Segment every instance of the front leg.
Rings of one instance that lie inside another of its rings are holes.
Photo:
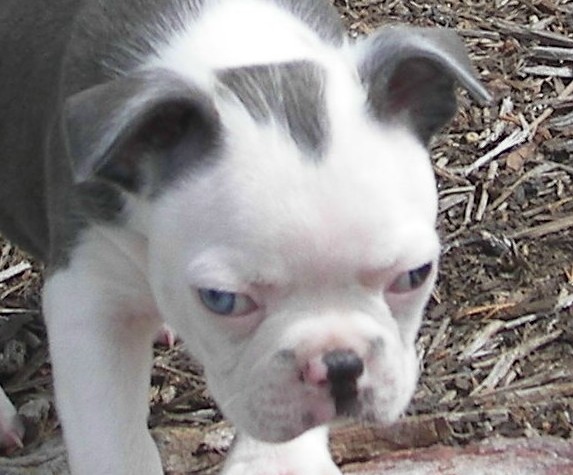
[[[58,413],[62,424],[71,472],[76,475],[158,475],[163,473],[158,451],[147,429],[149,379],[152,360],[152,342],[160,324],[151,311],[146,314],[143,303],[149,299],[148,295],[140,294],[127,265],[122,267],[120,257],[96,255],[97,259],[80,258],[49,276],[44,288],[43,305],[48,331]]]
[[[257,441],[244,434],[238,434],[236,443],[232,450],[230,455],[226,462],[222,475],[341,475],[340,471],[331,458],[328,447],[328,430],[325,426],[310,430],[293,440],[286,443],[274,444]]]

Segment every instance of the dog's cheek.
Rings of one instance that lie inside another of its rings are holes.
[[[425,308],[433,286],[429,286],[421,291],[415,297],[393,296],[388,296],[387,299],[392,314],[398,326],[400,334],[404,342],[408,345],[412,345],[417,337],[422,320]]]
[[[363,395],[363,415],[364,419],[386,424],[391,423],[398,418],[408,405],[413,395],[418,378],[419,372],[415,348],[412,344],[405,346],[401,345],[397,346],[387,344],[385,351],[379,353],[369,363],[368,369],[369,375],[366,388]]]
[[[209,319],[215,331],[227,335],[230,344],[241,344],[246,343],[264,320],[266,316],[264,309],[259,309],[247,315],[231,316],[221,316],[212,314],[207,311],[205,318]]]
[[[284,440],[294,437],[308,428],[304,426],[303,415],[306,404],[305,391],[299,379],[294,359],[277,356],[277,335],[268,330],[271,325],[262,325],[254,334],[240,339],[229,337],[228,343],[220,348],[204,362],[207,381],[211,393],[224,414],[236,425],[257,438],[272,441]]]

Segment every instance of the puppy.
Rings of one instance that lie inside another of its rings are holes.
[[[414,342],[436,274],[440,246],[435,229],[437,198],[427,146],[432,136],[452,117],[456,108],[454,87],[457,82],[482,103],[489,96],[475,77],[459,38],[448,30],[391,27],[354,42],[347,38],[334,9],[324,0],[51,0],[40,9],[32,0],[4,0],[0,29],[3,51],[0,66],[1,145],[0,220],[2,233],[48,264],[43,301],[55,381],[57,405],[73,474],[154,475],[162,473],[161,459],[146,427],[152,339],[164,321],[174,329],[205,368],[210,392],[240,433],[223,472],[229,475],[332,475],[340,473],[327,453],[327,424],[345,417],[383,424],[393,422],[407,406],[416,385],[417,365]]]

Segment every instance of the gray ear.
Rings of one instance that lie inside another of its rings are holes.
[[[395,27],[387,27],[356,45],[359,74],[363,83],[367,89],[369,103],[375,116],[382,121],[405,123],[425,143],[452,118],[456,111],[455,86],[456,82],[468,90],[473,97],[481,103],[490,102],[490,95],[480,83],[471,65],[464,47],[457,34],[450,30],[429,28]]]
[[[200,160],[217,141],[220,127],[218,115],[211,99],[202,91],[167,70],[155,70],[142,72],[90,88],[68,98],[65,104],[63,125],[75,180],[78,184],[97,178],[112,182],[129,191],[138,192],[144,187],[153,188],[158,182],[171,179],[182,161],[191,162]]]

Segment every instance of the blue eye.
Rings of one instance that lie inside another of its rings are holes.
[[[198,293],[201,301],[206,308],[217,315],[230,316],[245,315],[255,310],[257,306],[253,300],[246,295],[212,289],[199,289]]]
[[[415,290],[423,285],[426,281],[432,270],[432,263],[428,263],[420,267],[403,273],[392,283],[389,290],[394,293],[406,293]]]

